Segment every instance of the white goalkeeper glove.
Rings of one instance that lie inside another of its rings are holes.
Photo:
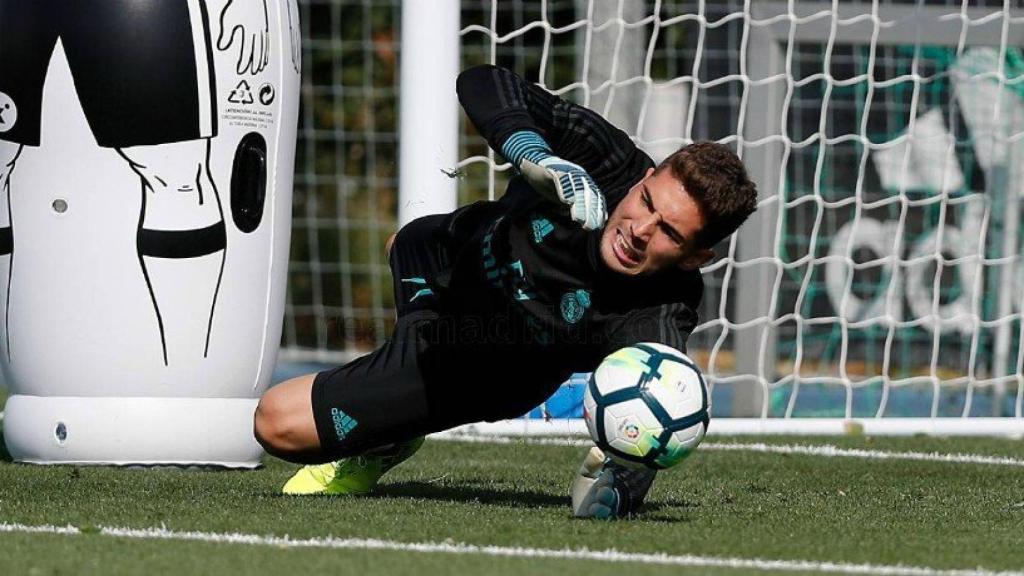
[[[654,470],[626,468],[606,458],[603,452],[597,447],[592,447],[585,456],[571,490],[573,511],[574,516],[578,518],[612,519],[629,516],[637,512],[652,484],[656,474]]]
[[[571,218],[587,229],[601,229],[607,218],[607,210],[604,195],[588,173],[580,166],[554,155],[550,148],[540,135],[531,131],[519,131],[514,133],[507,139],[502,148],[502,154],[517,168],[534,190],[550,200],[562,203],[571,207]]]

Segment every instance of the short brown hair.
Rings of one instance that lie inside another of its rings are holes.
[[[705,221],[695,240],[699,247],[710,248],[733,233],[757,208],[757,187],[749,178],[742,162],[732,150],[724,145],[713,142],[696,142],[682,148],[665,159],[657,168],[658,172],[667,168],[683,185],[700,209]]]

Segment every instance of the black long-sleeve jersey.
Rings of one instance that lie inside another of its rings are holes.
[[[630,277],[608,270],[600,255],[601,230],[587,231],[571,219],[568,206],[545,200],[517,175],[500,201],[472,203],[451,214],[444,225],[460,246],[444,298],[455,322],[434,338],[459,340],[461,356],[439,361],[467,363],[487,372],[486,379],[508,379],[508,385],[536,387],[536,394],[522,405],[504,406],[494,418],[516,415],[541,401],[572,373],[592,371],[612,351],[639,342],[659,342],[684,351],[687,338],[697,323],[696,309],[702,296],[703,283],[699,272],[674,269],[650,276]],[[502,68],[481,65],[464,71],[458,78],[457,93],[465,112],[493,149],[498,150],[511,134],[522,129],[536,131],[548,142],[554,154],[584,167],[604,193],[610,213],[654,163],[627,135],[590,110],[557,97]]]

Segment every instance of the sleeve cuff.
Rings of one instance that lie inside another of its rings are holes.
[[[538,163],[542,160],[553,155],[550,147],[538,133],[526,129],[512,133],[502,144],[501,154],[518,168],[524,159],[534,163]]]

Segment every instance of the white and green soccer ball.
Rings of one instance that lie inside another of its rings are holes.
[[[710,397],[704,378],[694,362],[676,349],[657,343],[643,343],[621,349],[608,356],[591,375],[584,396],[584,418],[592,438],[605,453],[623,465],[656,469],[670,468],[686,458],[702,441],[709,423]]]

